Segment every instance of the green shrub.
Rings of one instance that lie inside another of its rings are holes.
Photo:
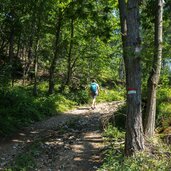
[[[111,140],[109,141],[113,140],[117,141],[123,139],[125,135],[124,136],[124,132],[119,131],[118,128],[115,127],[110,124],[109,124],[105,130],[104,131],[103,137],[104,136],[106,140]]]
[[[11,66],[6,64],[2,65],[0,65],[0,90],[4,91],[9,87],[11,79],[10,80],[11,76],[10,74],[11,72]]]
[[[67,98],[77,103],[78,104],[87,104],[90,98],[88,90],[77,90],[79,91],[70,92],[64,95],[67,97]]]
[[[105,152],[105,156],[102,167],[97,171],[167,171],[171,169],[170,157],[171,153],[171,146],[166,145],[162,143],[160,139],[154,142],[149,142],[149,147],[151,147],[151,152],[150,150],[141,152],[137,152],[134,156],[130,157],[125,157],[124,154],[124,132],[120,131],[116,128],[109,125],[105,131],[104,133],[104,137],[108,146],[107,150]]]
[[[52,96],[41,95],[37,97],[32,96],[32,91],[31,93],[30,88],[26,89],[20,87],[16,87],[12,89],[5,92],[3,91],[0,92],[0,114],[1,112],[0,119],[0,135],[7,135],[16,131],[16,130],[33,122],[38,121],[46,117],[55,115],[59,113],[67,110],[72,108],[76,103],[70,100],[68,100],[62,95],[50,95]]]
[[[103,87],[100,91],[99,96],[97,98],[98,102],[104,102],[108,101],[106,102],[115,101],[124,100],[124,91],[122,90],[115,90],[103,89]]]
[[[158,89],[157,95],[157,99],[159,103],[165,101],[170,101],[171,99],[171,88],[167,87],[162,88],[164,87],[162,87]]]
[[[157,110],[156,108],[157,112],[156,123],[157,126],[161,126],[165,128],[166,127],[170,125],[171,123],[171,103],[170,105],[171,97],[171,89],[169,88],[161,88],[163,87],[159,88],[157,95]]]

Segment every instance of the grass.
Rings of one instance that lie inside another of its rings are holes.
[[[5,92],[0,91],[0,114],[1,112],[0,119],[0,135],[3,136],[7,136],[13,133],[19,129],[30,124],[34,122],[39,121],[47,117],[56,115],[61,112],[63,112],[72,108],[77,104],[73,101],[66,99],[63,95],[59,94],[48,96],[42,91],[37,97],[32,96],[32,93],[30,87],[26,88],[20,87],[15,87]]]
[[[105,156],[104,161],[102,167],[97,171],[166,171],[171,170],[171,165],[170,161],[171,153],[171,146],[164,144],[160,137],[156,137],[150,140],[146,143],[146,150],[142,152],[137,152],[134,156],[130,157],[125,157],[124,154],[124,138],[125,132],[119,130],[111,125],[109,125],[104,132],[104,137],[106,144],[108,148],[105,152]]]
[[[115,89],[111,89],[113,90],[102,88],[100,91],[98,98],[97,96],[97,101],[100,102],[106,102],[117,101],[124,100],[124,92],[123,90]]]
[[[119,130],[118,128],[111,125],[109,125],[105,130],[103,135],[107,146],[107,150],[105,150],[104,154],[105,156],[104,161],[102,167],[97,171],[167,171],[171,170],[171,164],[170,160],[171,154],[171,145],[166,144],[163,140],[163,134],[157,135],[152,139],[146,141],[146,148],[147,149],[142,152],[137,152],[134,156],[130,157],[129,158],[124,156],[124,139],[125,133],[123,130]],[[170,103],[171,99],[171,89],[169,88],[165,88],[161,87],[158,89],[157,100],[157,115],[156,122],[158,127],[162,127],[158,130],[170,128],[171,124],[171,107]],[[124,127],[119,127],[122,128]]]
[[[162,127],[162,129],[164,129],[170,126],[171,124],[171,102],[170,104],[171,100],[171,88],[165,88],[161,87],[158,89],[157,98],[157,108],[156,125],[158,127]]]
[[[7,136],[15,132],[19,129],[30,124],[41,120],[51,116],[57,115],[57,114],[71,109],[77,105],[87,104],[92,100],[89,94],[88,89],[81,89],[77,91],[71,91],[68,89],[62,93],[58,93],[51,95],[47,96],[48,83],[41,82],[38,86],[38,97],[34,97],[32,94],[32,86],[22,87],[18,86],[8,89],[4,91],[0,90],[0,114],[1,112],[0,119],[0,136]],[[121,91],[102,89],[97,99],[98,102],[121,100],[123,99],[123,92]],[[58,87],[56,85],[56,90]]]

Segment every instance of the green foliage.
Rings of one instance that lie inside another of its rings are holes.
[[[151,151],[145,151],[136,153],[134,156],[130,157],[125,157],[124,154],[124,132],[119,131],[118,129],[109,125],[105,131],[104,134],[108,148],[105,152],[105,158],[102,167],[97,171],[155,171],[165,171],[170,170],[171,166],[169,159],[171,157],[166,154],[171,154],[171,147],[164,144],[159,139],[156,143],[153,139],[152,142],[149,142],[149,148],[151,148]]]
[[[125,130],[126,120],[126,104],[122,106],[118,108],[118,109],[115,113],[114,111],[114,115],[112,116],[114,116],[114,120],[112,124],[113,125],[119,129],[120,130]]]
[[[156,123],[157,121],[157,126],[162,126],[164,128],[168,128],[166,127],[170,126],[171,122],[171,103],[170,105],[171,97],[171,89],[169,88],[161,88],[163,87],[159,88],[157,96],[157,118]]]
[[[171,96],[171,89],[168,87],[162,87],[158,89],[157,98],[160,103],[164,101],[168,102],[170,100]]]
[[[81,90],[81,89],[76,91],[70,92],[67,94],[66,95],[67,98],[71,100],[76,102],[78,104],[84,104],[88,103],[89,99],[90,99],[89,94],[87,90]]]
[[[99,88],[101,89],[99,95],[97,97],[97,102],[106,102],[117,101],[124,100],[124,91],[118,91],[118,89],[114,89],[112,90],[103,88]],[[89,103],[92,99],[91,100],[90,90],[88,86],[86,89],[79,89],[76,91],[70,91],[68,90],[67,94],[65,91],[65,97],[66,95],[67,99],[69,99],[76,102],[78,104],[85,104]]]
[[[117,129],[119,128],[112,126],[114,125],[109,124],[107,127],[106,129],[105,127],[104,134],[103,135],[106,141],[116,141],[123,140],[125,135],[124,136],[124,132],[122,132],[119,130]]]
[[[111,90],[103,88],[101,88],[99,95],[97,98],[97,101],[100,102],[106,102],[106,101],[108,102],[113,101],[117,101],[124,100],[124,91],[120,89],[115,89]]]
[[[171,125],[171,102],[170,104],[171,98],[171,91],[170,87],[167,86],[169,85],[163,84],[165,85],[160,84],[157,91],[156,112],[156,127],[160,128],[158,129],[161,130],[159,129],[164,129]],[[145,92],[143,93],[145,98],[148,98],[144,95],[148,94]]]
[[[161,87],[168,87],[166,86],[170,85],[171,81],[170,83],[171,79],[170,81],[170,72],[168,66],[166,66],[161,70],[161,74],[159,84],[163,86]]]
[[[49,116],[53,116],[61,112],[66,111],[79,104],[86,104],[90,102],[91,98],[89,94],[89,88],[85,89],[71,90],[68,88],[65,89],[63,94],[58,93],[53,95],[48,96],[47,93],[48,84],[43,82],[38,86],[39,96],[35,97],[32,94],[32,86],[28,86],[27,88],[17,87],[17,86],[9,90],[3,91],[0,92],[0,135],[4,136],[10,134],[14,132],[22,127],[34,122],[39,121]],[[100,92],[100,94],[97,99],[99,103],[100,102],[110,101],[117,100],[123,100],[123,92],[121,91],[103,89]],[[56,90],[58,90],[59,86],[56,86]]]
[[[11,67],[8,65],[0,65],[0,89],[3,90],[7,89],[10,83],[10,73]]]
[[[32,96],[31,93],[30,89],[26,89],[19,87],[15,88],[5,92],[0,92],[0,114],[1,112],[0,119],[0,135],[4,135],[9,134],[26,125],[33,122],[38,121],[46,117],[55,115],[59,113],[67,110],[71,108],[75,105],[75,102],[68,100],[62,95],[58,94],[58,95],[45,96],[45,95],[37,97]]]

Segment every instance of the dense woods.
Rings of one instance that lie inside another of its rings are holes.
[[[126,114],[126,121],[122,117],[118,129],[125,130],[124,151],[124,155],[131,156],[146,149],[146,142],[157,134],[162,133],[171,127],[171,116],[170,107],[171,91],[170,87],[171,83],[171,62],[170,58],[171,50],[171,19],[171,0],[153,0],[144,1],[130,0],[107,1],[99,0],[95,1],[73,0],[50,0],[46,1],[40,0],[18,0],[14,1],[10,0],[1,0],[0,5],[0,137],[8,137],[21,128],[35,122],[57,114],[70,109],[78,105],[88,104],[91,100],[89,96],[89,84],[94,77],[99,84],[101,89],[97,102],[126,100],[126,104],[121,112]]]

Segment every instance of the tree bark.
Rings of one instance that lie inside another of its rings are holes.
[[[34,80],[33,95],[36,96],[37,96],[38,92],[37,91],[37,79],[38,65],[38,56],[37,52],[39,47],[39,37],[38,40],[35,42],[37,42],[36,45],[35,51],[34,64]]]
[[[30,71],[31,66],[33,59],[33,46],[34,42],[35,30],[35,23],[36,25],[35,20],[35,15],[32,16],[31,29],[30,27],[31,31],[29,39],[29,43],[27,44],[29,44],[27,52],[28,54],[27,60],[26,58],[25,63],[26,61],[24,70],[23,75],[23,81],[25,85],[25,80],[29,79],[28,78],[28,75]]]
[[[14,27],[12,24],[11,28],[9,42],[9,62],[11,66],[11,72],[10,70],[11,74],[10,72],[11,77],[12,87],[14,86],[14,73],[13,72],[14,68],[13,64],[14,60],[14,34],[15,30],[14,32]]]
[[[55,69],[59,54],[59,41],[61,28],[62,20],[62,13],[60,10],[59,15],[57,19],[56,28],[56,37],[55,35],[56,39],[55,44],[54,56],[50,67],[49,74],[49,91],[48,89],[49,94],[53,94],[54,92],[54,75]]]
[[[20,32],[18,39],[17,46],[16,57],[19,58],[19,55],[21,43],[21,34]]]
[[[137,0],[128,0],[127,5],[126,7],[126,4],[124,0],[119,0],[119,4],[121,21],[121,27],[123,46],[123,53],[125,65],[126,75],[127,100],[127,116],[126,125],[125,148],[125,155],[128,156],[132,155],[136,152],[144,149],[144,145],[143,130],[142,124],[141,101],[141,81],[140,58],[140,54],[141,50],[140,46],[139,25],[139,5]],[[126,26],[125,24],[126,21]]]
[[[150,76],[149,77],[147,86],[148,86],[147,106],[145,119],[144,128],[145,135],[148,137],[152,137],[154,134],[155,126],[156,108],[156,98],[157,88],[160,76],[161,65],[162,59],[162,35],[163,29],[162,31],[163,23],[163,7],[164,3],[163,0],[158,0],[157,4],[157,12],[155,18],[155,35],[154,40],[155,38],[154,52],[153,65]]]
[[[70,43],[68,57],[68,67],[67,76],[66,85],[69,85],[70,83],[71,78],[72,74],[72,64],[71,63],[72,59],[71,61],[72,57],[72,51],[73,43],[74,29],[74,19],[71,19],[71,35],[70,40],[71,38]]]
[[[126,5],[125,0],[119,0],[119,4],[117,5],[119,5],[120,19],[121,31],[122,43],[123,49],[122,47],[123,53],[123,59],[126,59],[126,45],[127,31],[126,16],[127,15],[126,12]],[[123,75],[122,74],[124,73],[123,68],[124,62],[120,64],[120,73],[122,73],[120,77],[123,78]]]

